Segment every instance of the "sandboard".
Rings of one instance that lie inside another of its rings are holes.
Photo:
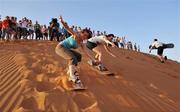
[[[77,87],[73,84],[75,83],[71,83],[71,86],[73,86],[68,89],[71,91],[82,91],[87,89],[87,86],[86,88],[82,82],[81,81],[82,87]]]
[[[70,81],[71,82],[71,86],[73,87],[69,88],[70,91],[82,91],[87,89],[87,86],[86,88],[82,82],[81,80],[82,87],[77,87],[74,85],[75,84]],[[67,74],[69,75],[68,72]]]
[[[170,48],[174,48],[175,45],[173,43],[169,43],[167,44],[163,44],[164,49]],[[152,49],[158,49],[154,46],[153,48],[152,45],[149,45],[149,50],[152,46]]]
[[[97,66],[92,65],[92,60],[89,60],[87,63],[89,64],[91,68],[97,72],[102,75],[113,76],[114,76],[114,73],[108,70],[104,71],[100,71]]]
[[[86,87],[81,87],[83,88],[71,88],[68,90],[73,91],[83,91],[87,89]]]
[[[166,48],[174,48],[174,44],[173,43],[169,43],[167,44],[163,44],[163,47]]]

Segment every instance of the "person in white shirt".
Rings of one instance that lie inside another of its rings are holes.
[[[160,42],[159,43],[157,39],[154,39],[153,43],[149,46],[150,51],[149,52],[150,54],[152,49],[157,49],[157,56],[163,64],[165,60],[164,59],[163,55],[164,47],[164,43]]]
[[[100,70],[104,71],[103,70],[102,61],[102,54],[101,50],[97,47],[98,45],[103,44],[105,49],[111,56],[116,57],[116,56],[109,51],[107,47],[108,43],[109,44],[113,47],[116,47],[116,45],[112,42],[107,39],[115,36],[112,34],[110,34],[108,35],[104,36],[106,35],[96,36],[91,38],[87,40],[86,47],[91,50],[95,53],[96,53],[95,58],[95,60],[93,60],[93,65],[99,66]]]

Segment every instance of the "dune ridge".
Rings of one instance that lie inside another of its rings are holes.
[[[0,45],[0,112],[180,112],[180,63],[170,60],[169,60],[164,64],[159,63],[154,56],[127,50],[112,48],[111,49],[117,56],[117,58],[113,58],[107,54],[103,54],[103,61],[106,67],[117,74],[114,76],[104,76],[100,75],[95,71],[93,71],[87,63],[88,58],[83,55],[84,57],[79,69],[80,73],[80,77],[84,84],[88,89],[85,91],[78,92],[68,91],[70,84],[67,79],[66,71],[66,66],[67,62],[55,54],[54,48],[57,44],[56,42],[42,41],[26,41],[22,42],[15,42],[3,44]]]

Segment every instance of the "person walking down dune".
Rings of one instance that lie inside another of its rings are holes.
[[[103,71],[107,69],[102,65],[102,54],[101,50],[97,47],[98,45],[103,44],[106,51],[106,52],[110,54],[111,56],[116,57],[116,56],[109,51],[106,45],[110,44],[112,47],[116,47],[116,45],[112,42],[108,40],[108,38],[112,38],[115,36],[112,34],[107,35],[105,36],[106,35],[96,36],[89,39],[88,40],[86,44],[87,48],[88,48],[94,52],[95,54],[96,52],[95,59],[94,61],[93,59],[93,65],[99,66],[98,67],[100,71]]]
[[[91,31],[87,29],[83,29],[82,31],[78,32],[74,32],[63,19],[61,16],[59,17],[60,21],[65,29],[71,34],[71,36],[60,42],[57,46],[55,50],[58,55],[65,59],[69,61],[68,74],[69,76],[69,81],[71,81],[73,82],[75,87],[81,87],[83,86],[79,77],[79,76],[78,72],[76,68],[79,62],[81,62],[81,54],[78,52],[74,50],[72,50],[78,48],[78,46],[82,47],[83,51],[84,50],[83,46],[82,43],[83,45],[83,40],[85,40],[91,38],[92,34],[92,32]]]
[[[153,43],[149,46],[150,51],[149,52],[150,54],[152,49],[157,49],[157,56],[162,63],[164,63],[164,62],[166,58],[163,57],[163,52],[165,48],[164,45],[164,43],[158,41],[158,39],[154,39]]]

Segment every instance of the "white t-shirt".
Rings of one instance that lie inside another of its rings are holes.
[[[161,42],[156,41],[151,44],[152,46],[153,47],[158,48],[159,47],[163,47],[163,43]]]
[[[123,39],[121,37],[119,40],[119,43],[123,43]]]
[[[28,22],[27,21],[23,21],[22,23],[22,27],[25,28],[27,28]]]
[[[89,39],[87,40],[90,42],[98,44],[106,42],[104,40],[105,36],[103,35],[100,36],[96,36]]]
[[[30,25],[28,25],[28,27],[30,30],[34,30],[34,28],[32,24]]]

